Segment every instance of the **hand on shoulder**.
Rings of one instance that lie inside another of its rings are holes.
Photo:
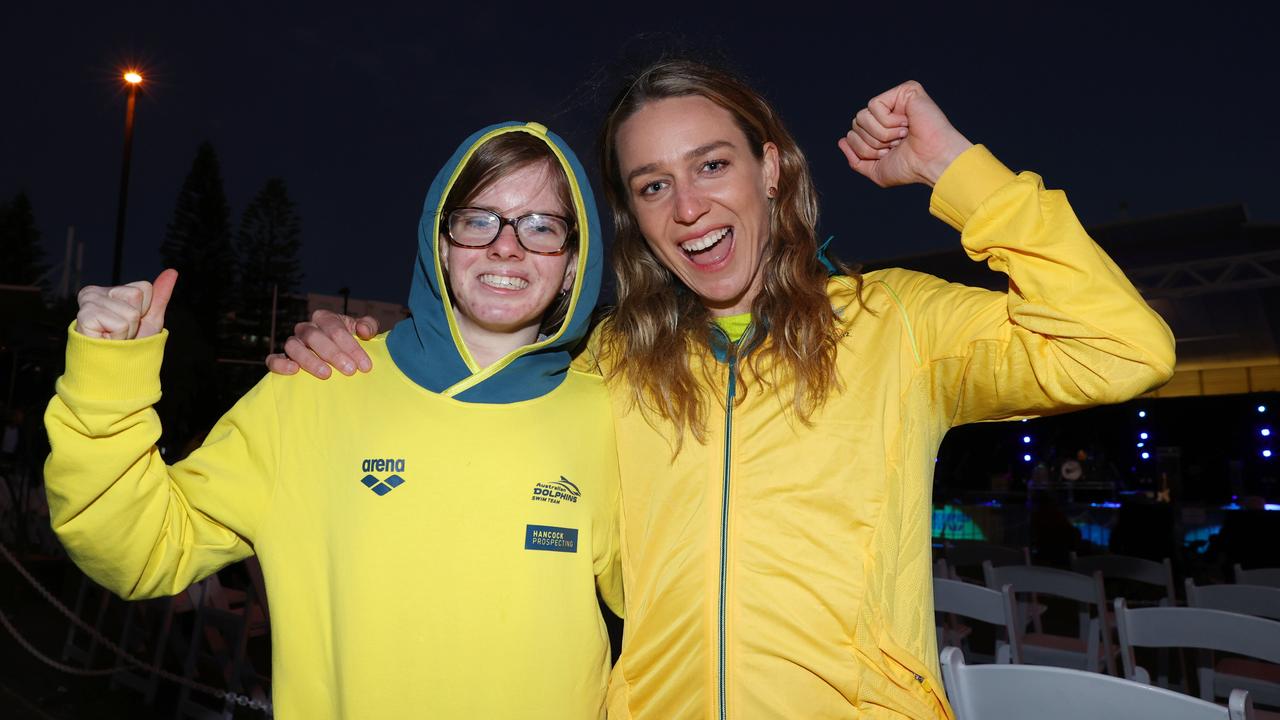
[[[365,373],[372,369],[372,361],[352,335],[368,341],[376,336],[379,330],[378,321],[370,316],[355,318],[321,309],[314,311],[310,321],[298,323],[284,345],[284,353],[271,354],[266,359],[267,368],[273,373],[290,375],[302,370],[320,379],[327,379],[331,374],[331,366],[346,375],[352,375],[358,369]]]

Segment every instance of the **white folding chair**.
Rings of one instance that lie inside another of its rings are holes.
[[[1233,691],[1227,708],[1183,694],[1093,672],[1031,665],[966,665],[962,653],[956,648],[945,648],[941,654],[941,668],[948,697],[958,720],[983,720],[1013,718],[1035,718],[1039,720],[1129,720],[1133,718],[1159,718],[1163,720],[1253,720],[1254,714],[1248,692],[1241,690]]]
[[[1233,565],[1235,583],[1240,584],[1259,585],[1280,588],[1280,568],[1274,567],[1244,570],[1239,563]]]
[[[999,591],[954,580],[934,578],[933,582],[935,615],[941,614],[956,615],[990,624],[1004,630],[997,634],[994,659],[995,663],[1021,663],[1021,650],[1012,590],[1009,585],[1004,585]],[[950,632],[940,621],[937,626],[939,647],[948,646],[964,647],[967,632]]]
[[[1167,557],[1159,562],[1129,555],[1111,554],[1080,556],[1072,552],[1070,558],[1072,571],[1084,574],[1102,572],[1106,602],[1107,625],[1114,629],[1115,621],[1111,603],[1116,597],[1124,597],[1128,605],[1141,606],[1152,604],[1170,607],[1178,606],[1171,560]],[[1157,685],[1169,690],[1170,660],[1168,650],[1160,649],[1157,653]],[[1181,690],[1186,691],[1185,680],[1186,668],[1179,654],[1178,659],[1183,678]],[[1156,590],[1162,596],[1157,600],[1151,597]],[[1139,602],[1134,600],[1138,597],[1145,598]]]
[[[1172,566],[1170,558],[1164,558],[1162,563],[1133,556],[1110,554],[1078,557],[1073,551],[1070,556],[1073,571],[1084,574],[1092,574],[1095,570],[1102,573],[1104,581],[1115,580],[1139,583],[1156,587],[1164,591],[1164,595],[1159,604],[1163,606],[1178,606]],[[1132,602],[1132,598],[1126,597],[1127,601]],[[1108,601],[1115,599],[1108,596]]]
[[[1188,607],[1218,610],[1280,621],[1280,588],[1256,585],[1225,584],[1198,586],[1189,577],[1186,581],[1187,603]],[[1263,694],[1269,697],[1274,694],[1280,694],[1280,666],[1273,665],[1245,658],[1231,657],[1215,659],[1211,656],[1201,657],[1201,664],[1212,665],[1218,687],[1242,687],[1251,682],[1262,682],[1275,687],[1273,692]]]
[[[997,567],[1012,565],[1031,566],[1031,556],[1029,547],[1025,546],[1014,547],[977,541],[958,541],[946,543],[942,550],[950,579],[985,583],[985,577],[974,572],[981,570],[984,562],[988,562]],[[1045,608],[1033,598],[1017,603],[1020,616],[1027,618],[1034,626],[1035,632],[1042,632],[1041,617]]]
[[[1264,661],[1259,663],[1233,657],[1235,664],[1215,663],[1203,653],[1197,669],[1201,698],[1207,700],[1226,695],[1234,688],[1246,689],[1258,703],[1280,706],[1280,649],[1280,622],[1231,612],[1199,608],[1127,608],[1123,599],[1116,599],[1115,606],[1125,678],[1149,683],[1149,674],[1135,663],[1134,647],[1185,648],[1233,653]],[[1256,667],[1263,677],[1254,672],[1237,674]]]
[[[1280,621],[1280,588],[1259,585],[1233,584],[1196,585],[1193,579],[1189,578],[1185,581],[1187,597],[1187,606],[1208,609],[1212,609],[1272,619]]]
[[[1075,637],[1036,631],[1021,634],[1022,662],[1101,672],[1105,666],[1107,674],[1115,674],[1115,670],[1110,627],[1106,615],[1106,603],[1101,574],[1085,575],[1064,570],[1032,566],[1013,566],[995,567],[985,562],[984,571],[988,587],[994,589],[1010,584],[1016,597],[1026,593],[1070,599],[1080,604],[1077,617],[1078,631]],[[1026,618],[1020,618],[1019,629],[1026,627]]]

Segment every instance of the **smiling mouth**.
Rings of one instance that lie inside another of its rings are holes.
[[[716,264],[725,259],[732,248],[733,227],[723,227],[711,231],[700,237],[683,242],[678,245],[693,264],[703,266]]]
[[[478,277],[479,282],[485,285],[496,288],[510,290],[521,290],[527,288],[529,284],[528,281],[521,278],[515,277],[492,274],[483,274]]]

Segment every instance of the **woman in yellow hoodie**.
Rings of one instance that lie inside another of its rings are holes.
[[[503,123],[468,137],[438,173],[424,203],[410,300],[413,316],[362,345],[378,370],[324,386],[310,377],[267,376],[217,423],[202,446],[183,461],[167,466],[156,447],[165,308],[177,274],[166,270],[154,283],[81,290],[78,320],[69,333],[66,369],[45,417],[52,448],[45,470],[53,526],[72,557],[92,578],[127,599],[169,595],[251,553],[262,561],[271,611],[274,716],[283,719],[499,718],[602,718],[611,653],[596,593],[621,612],[616,458],[609,404],[601,377],[570,369],[570,349],[586,334],[601,278],[602,248],[592,194],[580,165],[565,143],[538,123]]]
[[[937,449],[948,428],[963,423],[1037,415],[1129,399],[1168,379],[1175,359],[1169,329],[1080,226],[1062,192],[1047,190],[1033,172],[1015,173],[956,131],[918,83],[906,82],[871,99],[838,143],[851,168],[881,186],[921,184],[932,188],[930,212],[957,230],[969,256],[1010,277],[1007,292],[992,292],[897,268],[861,274],[825,262],[816,243],[817,197],[803,154],[765,99],[736,77],[696,62],[663,61],[626,80],[602,128],[602,177],[614,220],[618,301],[579,362],[610,378],[622,484],[622,552],[628,611],[622,655],[610,678],[611,719],[952,717],[939,678],[932,615],[930,539],[932,473]],[[350,320],[329,316],[301,337],[341,364],[348,361]],[[312,372],[320,361],[297,340],[286,347]],[[271,364],[284,372],[296,368],[279,358]]]

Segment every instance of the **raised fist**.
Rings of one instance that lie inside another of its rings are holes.
[[[972,144],[954,128],[918,82],[907,81],[871,99],[866,107],[855,115],[851,128],[838,143],[851,168],[883,187],[922,182],[932,187],[952,161]]]

